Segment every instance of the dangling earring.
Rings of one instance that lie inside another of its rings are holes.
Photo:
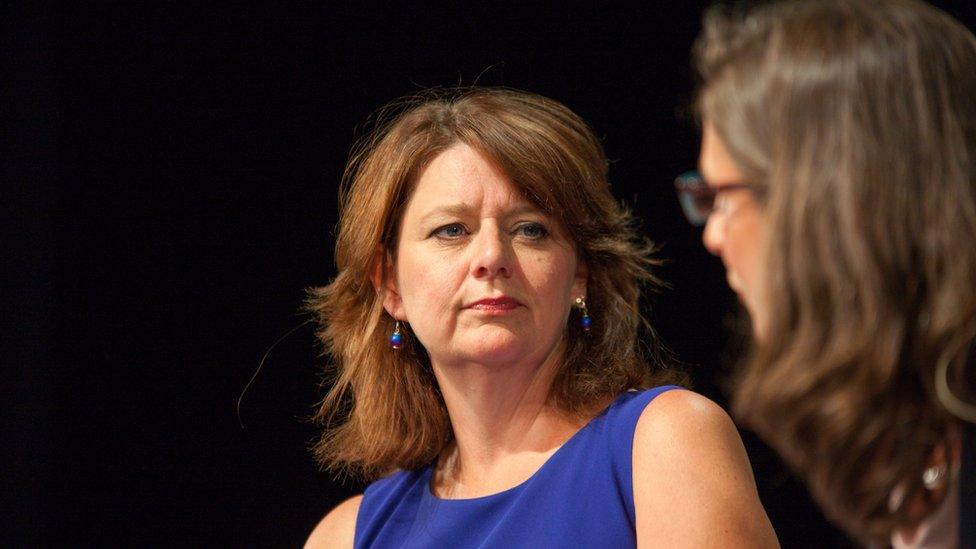
[[[578,297],[575,301],[577,307],[581,310],[582,314],[581,321],[581,325],[584,332],[589,332],[592,321],[591,317],[589,316],[585,301],[583,297]]]
[[[394,330],[389,339],[390,344],[391,348],[395,349],[399,349],[402,347],[403,337],[401,333],[401,322],[398,320],[396,320]]]

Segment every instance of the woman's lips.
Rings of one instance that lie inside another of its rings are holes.
[[[479,311],[501,313],[513,310],[519,307],[521,303],[513,298],[505,297],[499,298],[488,298],[479,300],[469,305],[468,308]]]

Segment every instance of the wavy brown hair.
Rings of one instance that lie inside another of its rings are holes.
[[[914,526],[922,517],[909,515],[908,503],[923,493],[922,474],[935,447],[946,444],[954,420],[938,401],[933,381],[936,364],[945,353],[967,348],[958,340],[971,337],[976,307],[976,38],[962,24],[930,6],[913,0],[816,0],[775,3],[741,13],[717,7],[707,13],[695,53],[702,81],[698,107],[704,122],[713,126],[748,180],[765,182],[764,224],[765,300],[769,305],[761,335],[747,360],[734,398],[736,414],[773,446],[799,471],[828,516],[858,538],[887,541],[894,529]],[[899,486],[908,495],[892,510],[889,497]]]
[[[651,243],[636,233],[635,218],[613,198],[607,178],[608,164],[601,145],[588,126],[561,103],[533,94],[508,89],[477,88],[431,93],[398,102],[381,112],[376,129],[354,148],[343,178],[336,255],[338,275],[328,286],[311,290],[309,306],[321,323],[320,337],[331,360],[328,371],[334,383],[316,417],[328,427],[314,450],[322,465],[368,479],[399,469],[416,469],[432,462],[452,439],[451,425],[425,350],[416,340],[406,336],[402,350],[391,352],[388,341],[394,322],[382,307],[382,297],[371,282],[371,273],[392,261],[402,211],[421,172],[434,157],[457,143],[467,144],[493,160],[527,199],[564,226],[588,268],[587,305],[594,322],[589,333],[583,333],[574,315],[566,326],[564,362],[550,388],[550,399],[560,410],[577,415],[588,415],[623,391],[663,381],[667,371],[653,374],[648,354],[638,347],[639,331],[652,335],[638,304],[642,284],[655,284]]]

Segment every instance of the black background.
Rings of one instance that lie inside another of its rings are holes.
[[[686,225],[673,195],[671,179],[696,163],[698,133],[686,111],[695,84],[688,57],[705,2],[626,9],[607,5],[528,7],[488,2],[457,6],[379,7],[358,3],[315,6],[267,2],[252,6],[109,3],[98,8],[31,3],[4,7],[4,49],[11,69],[4,78],[4,255],[2,407],[2,545],[91,545],[98,544],[298,546],[328,509],[363,487],[319,471],[307,449],[319,430],[307,420],[324,391],[319,387],[322,363],[310,324],[300,328],[275,348],[242,402],[239,424],[236,401],[266,351],[277,338],[307,318],[300,312],[307,287],[326,284],[335,273],[332,258],[338,181],[349,150],[371,112],[394,98],[433,86],[502,85],[533,91],[560,100],[587,120],[604,140],[616,195],[635,209],[668,263],[659,271],[672,287],[650,297],[652,322],[703,393],[725,405],[723,384],[734,361],[731,336],[736,310],[719,261],[702,250],[699,232]],[[826,524],[802,489],[767,448],[744,432],[764,504],[785,547],[845,545],[847,539]],[[976,8],[939,2],[973,29]]]

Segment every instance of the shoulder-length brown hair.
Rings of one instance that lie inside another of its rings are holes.
[[[637,235],[634,217],[611,196],[607,175],[608,164],[599,141],[580,118],[556,101],[533,94],[507,89],[478,88],[431,94],[401,102],[385,112],[388,119],[354,149],[343,178],[336,255],[338,275],[328,286],[311,290],[309,306],[321,323],[320,337],[332,361],[329,370],[334,381],[316,417],[328,427],[314,451],[323,464],[366,479],[398,469],[416,469],[433,461],[453,437],[449,419],[425,350],[407,335],[401,350],[391,351],[388,340],[395,321],[383,310],[381,297],[371,282],[371,272],[395,252],[395,237],[405,204],[423,168],[440,153],[458,142],[473,147],[494,160],[528,199],[564,226],[588,268],[587,307],[594,321],[589,334],[583,333],[574,314],[566,328],[565,360],[550,389],[552,403],[568,413],[586,414],[627,389],[644,387],[656,380],[638,344],[638,331],[647,327],[638,307],[640,285],[653,282],[650,241]]]
[[[967,29],[944,13],[914,0],[820,0],[772,4],[743,14],[717,8],[709,12],[695,53],[703,81],[698,106],[705,123],[713,126],[748,179],[768,185],[764,207],[765,316],[760,337],[747,361],[734,400],[737,414],[785,457],[803,476],[827,515],[857,537],[886,540],[894,529],[916,524],[906,505],[923,489],[922,474],[935,447],[945,443],[953,419],[938,401],[933,381],[936,364],[946,352],[960,352],[959,338],[970,337],[976,309],[976,40]],[[907,495],[892,509],[888,500],[899,485]]]

